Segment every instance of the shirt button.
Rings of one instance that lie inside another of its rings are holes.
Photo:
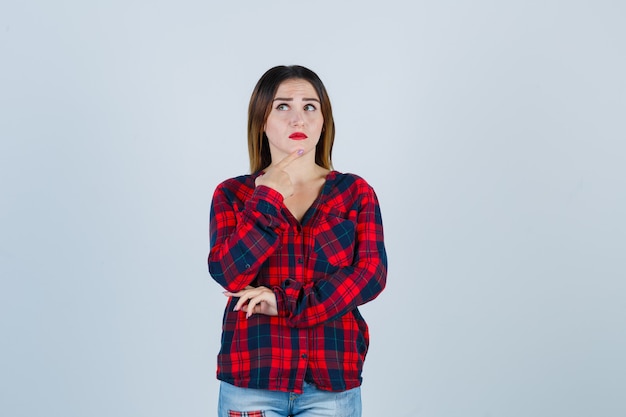
[[[297,259],[298,264],[303,264],[303,258],[298,258],[298,261]]]
[[[302,354],[301,357],[303,359],[307,359],[308,355],[307,357],[307,354]]]

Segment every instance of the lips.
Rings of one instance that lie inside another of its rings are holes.
[[[301,132],[295,132],[289,136],[290,139],[297,140],[302,140],[307,138],[307,135]]]

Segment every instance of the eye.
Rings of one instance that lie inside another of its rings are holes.
[[[317,108],[312,104],[308,104],[304,106],[304,110],[307,111],[315,111]]]
[[[289,109],[289,106],[287,104],[283,103],[276,105],[276,110],[283,111],[285,111]]]

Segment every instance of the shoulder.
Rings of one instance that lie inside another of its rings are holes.
[[[342,173],[338,171],[332,171],[329,175],[328,179],[334,189],[340,192],[346,192],[346,191],[359,194],[365,193],[366,194],[373,193],[373,187],[362,177],[353,173]]]
[[[327,186],[329,186],[328,195],[326,202],[327,206],[342,212],[349,212],[353,210],[359,211],[366,207],[378,205],[378,200],[373,188],[365,179],[358,175],[351,173],[343,173],[332,170],[327,179]]]
[[[227,179],[223,181],[219,184],[217,188],[233,188],[239,187],[244,185],[248,185],[252,182],[253,184],[254,180],[253,175],[241,175],[231,178]]]
[[[216,187],[214,195],[225,195],[230,199],[236,199],[245,200],[251,195],[255,187],[254,181],[255,177],[254,175],[242,175],[227,179],[222,182]]]

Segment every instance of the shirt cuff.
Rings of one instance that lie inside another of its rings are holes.
[[[288,317],[289,311],[287,304],[287,300],[286,300],[284,291],[279,287],[273,287],[272,289],[274,293],[276,298],[277,308],[277,315],[280,317]]]
[[[283,197],[281,193],[269,187],[263,185],[255,187],[252,196],[248,202],[255,210],[261,213],[277,217],[279,217],[281,209],[283,205]]]
[[[282,316],[290,316],[296,311],[299,297],[303,286],[303,284],[293,279],[285,279],[279,287],[273,288],[277,298],[277,304],[278,314]]]

